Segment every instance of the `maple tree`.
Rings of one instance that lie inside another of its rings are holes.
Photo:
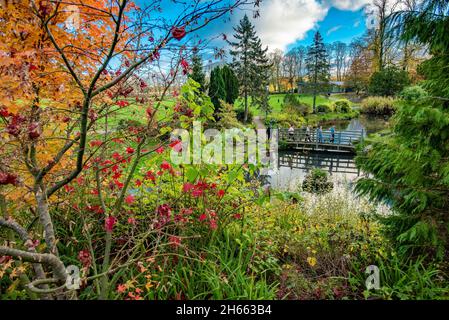
[[[0,254],[19,258],[33,263],[37,281],[33,283],[44,291],[49,283],[65,283],[67,275],[63,264],[58,256],[57,240],[49,207],[55,202],[59,191],[71,192],[74,188],[71,184],[85,169],[96,168],[97,192],[105,217],[105,250],[102,268],[102,292],[100,296],[104,298],[107,292],[111,237],[116,215],[124,203],[133,202],[126,192],[140,160],[161,147],[145,150],[147,140],[160,134],[155,113],[179,72],[186,74],[189,68],[182,43],[185,37],[240,6],[253,2],[244,0],[227,1],[219,0],[207,2],[195,1],[195,5],[184,7],[175,19],[153,18],[152,12],[162,12],[161,0],[141,9],[133,1],[83,0],[61,1],[57,0],[5,2],[0,9],[0,74],[2,78],[0,85],[0,150],[2,154],[0,161],[0,187],[2,215],[0,225],[16,232],[24,242],[26,250],[0,245]],[[113,160],[105,160],[105,146],[120,139],[104,132],[99,123],[109,115],[130,105],[131,95],[138,96],[139,102],[147,105],[147,124],[139,128],[132,128],[120,138],[135,144],[126,148],[124,154],[116,154]],[[177,58],[175,65],[168,74],[161,95],[156,98],[147,97],[145,91],[148,85],[138,71],[158,62],[164,52],[173,52]],[[102,180],[100,173],[118,163],[129,163],[129,169],[121,181],[114,179],[120,190],[112,206],[107,207],[102,199]],[[37,252],[31,234],[17,222],[18,218],[11,213],[20,206],[28,206],[37,217],[44,232],[45,253]],[[47,279],[46,270],[49,266],[53,273],[53,279]]]

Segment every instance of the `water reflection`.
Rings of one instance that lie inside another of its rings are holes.
[[[347,180],[352,181],[360,175],[360,170],[356,167],[353,155],[341,153],[312,152],[308,153],[292,151],[288,152],[283,152],[279,154],[279,158],[277,170],[271,174],[271,187],[278,189],[291,189],[296,187],[304,178],[308,172],[315,168],[319,168],[329,173],[332,179],[337,180]]]
[[[328,172],[334,182],[339,183],[347,183],[351,184],[361,173],[355,164],[354,155],[334,152],[311,152],[290,151],[279,153],[279,160],[277,169],[272,172],[269,179],[271,186],[276,189],[295,189],[301,183],[308,172],[314,168],[320,168]],[[385,118],[372,117],[361,115],[359,118],[350,120],[341,120],[324,122],[319,124],[326,130],[334,125],[337,131],[354,130],[363,130],[367,134],[371,134],[387,128],[388,122]]]

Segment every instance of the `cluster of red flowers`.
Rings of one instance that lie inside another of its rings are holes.
[[[197,198],[203,195],[207,190],[211,191],[215,191],[217,188],[217,184],[215,183],[208,184],[208,183],[204,181],[200,181],[195,184],[190,183],[188,182],[183,184],[183,192],[188,193],[189,193],[195,198]],[[217,197],[221,198],[225,195],[225,191],[221,189],[216,192],[216,193]]]
[[[78,254],[78,258],[81,263],[82,264],[84,268],[89,268],[92,262],[92,259],[89,252],[86,250],[81,250]]]

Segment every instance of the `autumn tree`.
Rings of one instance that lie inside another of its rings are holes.
[[[185,37],[243,4],[251,3],[243,0],[206,2],[196,1],[194,5],[187,5],[173,19],[165,19],[151,13],[163,11],[164,1],[157,1],[142,9],[129,0],[113,1],[103,0],[41,1],[26,0],[2,3],[0,10],[0,73],[2,80],[0,84],[0,128],[2,157],[0,161],[0,184],[2,199],[0,226],[8,228],[20,236],[21,246],[0,246],[0,254],[33,263],[35,274],[31,287],[35,289],[47,289],[50,284],[60,286],[65,283],[67,275],[58,250],[58,236],[53,225],[52,212],[53,204],[61,192],[71,192],[73,182],[88,168],[95,169],[97,185],[96,192],[103,215],[104,239],[96,239],[104,250],[97,275],[100,298],[107,298],[109,290],[110,260],[115,217],[121,210],[134,174],[141,160],[156,151],[147,147],[148,139],[161,135],[154,123],[158,121],[155,114],[178,73],[188,74],[190,68],[183,50],[179,50],[179,44]],[[171,51],[177,57],[173,69],[168,71],[161,95],[155,100],[139,98],[139,102],[147,105],[147,123],[139,128],[133,128],[124,138],[105,135],[99,141],[97,135],[105,132],[98,124],[116,110],[129,106],[129,100],[138,89],[144,92],[148,85],[139,73],[152,64],[158,64],[161,55]],[[130,164],[128,170],[114,181],[114,197],[104,200],[107,195],[101,182],[103,172],[123,161]],[[27,223],[35,217],[19,217],[15,215],[17,206],[26,204],[36,217],[43,236],[44,249],[36,249],[35,240],[40,240],[40,232],[27,230],[21,223]],[[123,155],[117,154],[113,160],[102,158],[108,153],[103,151],[112,141],[125,141],[135,146],[128,145]],[[54,293],[62,294],[59,289],[46,291],[52,297]]]

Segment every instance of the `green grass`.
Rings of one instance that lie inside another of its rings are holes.
[[[281,113],[283,104],[284,98],[286,94],[271,94],[269,98],[269,103],[272,109],[272,113]],[[303,103],[311,106],[313,103],[313,96],[311,95],[299,94],[299,100]],[[329,105],[333,102],[327,98],[323,96],[317,96],[316,106],[322,104]],[[254,106],[250,106],[250,109],[255,116],[260,116],[264,115],[264,112]],[[243,98],[238,98],[235,103],[235,107],[241,107],[245,104]],[[248,101],[249,105],[251,103],[251,99],[249,97]]]

